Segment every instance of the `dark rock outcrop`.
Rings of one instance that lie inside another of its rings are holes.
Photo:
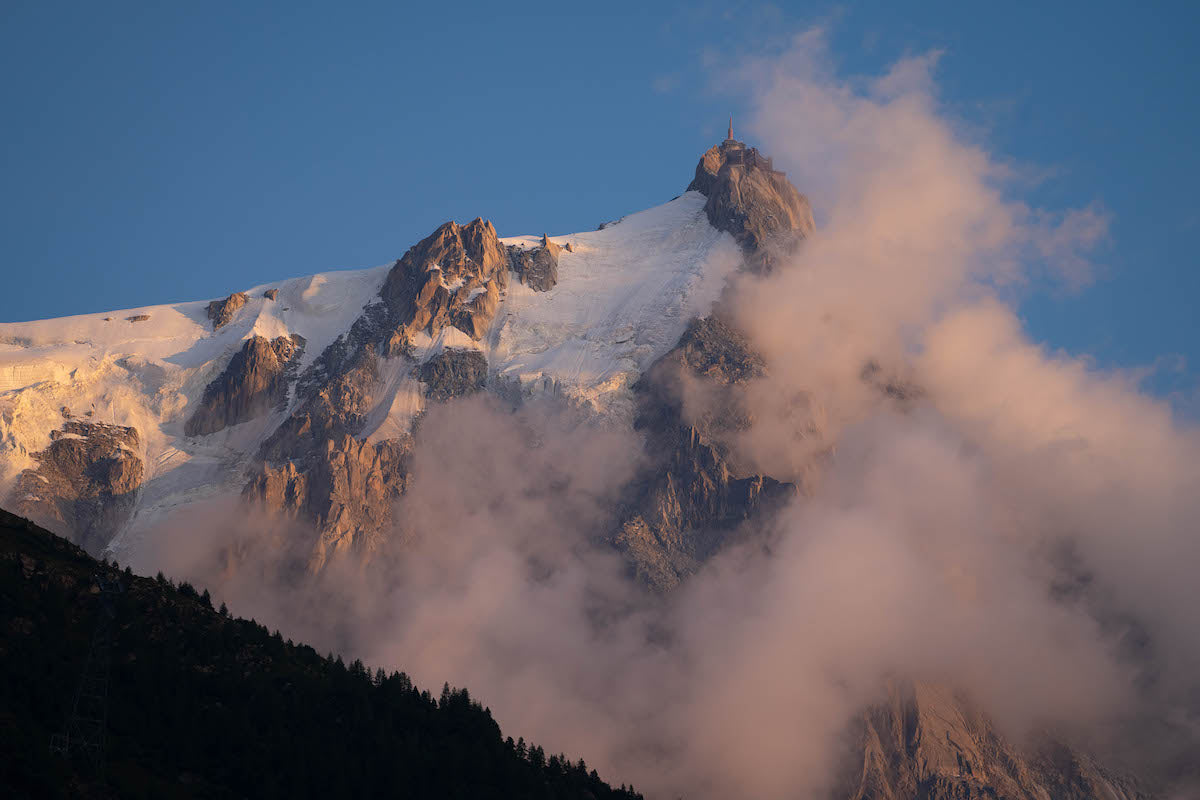
[[[751,269],[767,273],[801,241],[815,230],[809,201],[792,186],[783,173],[775,170],[769,158],[737,141],[728,140],[707,151],[698,163],[695,177],[687,189],[699,191],[707,197],[705,211],[712,225],[731,234],[742,248]]]
[[[677,345],[666,357],[667,362],[672,361],[695,374],[726,386],[740,385],[764,375],[766,370],[765,360],[752,349],[747,337],[716,314],[692,321]]]
[[[19,475],[6,505],[14,511],[62,534],[90,552],[99,553],[127,521],[134,508],[143,473],[143,464],[136,451],[140,443],[136,428],[68,419],[60,431],[51,432],[51,446],[33,455],[39,466],[24,471]]]
[[[874,387],[883,395],[896,403],[902,408],[908,407],[924,396],[924,389],[912,382],[894,374],[885,373],[882,366],[876,360],[870,360],[864,366],[860,373],[860,378],[866,383]]]
[[[507,248],[512,270],[523,284],[537,291],[549,291],[557,284],[559,257],[562,249],[543,234],[542,243],[537,248],[529,249],[514,245]]]
[[[477,350],[448,348],[428,360],[420,369],[420,380],[427,385],[426,395],[429,400],[442,401],[476,392],[484,388],[488,374],[488,364],[484,355]]]
[[[738,387],[764,374],[765,367],[760,356],[752,351],[744,337],[716,316],[694,321],[673,350],[657,361],[634,386],[639,408],[634,425],[646,435],[646,451],[652,463],[627,489],[630,512],[613,540],[642,580],[659,592],[673,588],[724,544],[743,521],[778,507],[797,492],[794,486],[763,475],[739,475],[719,435],[750,423],[738,402]],[[709,393],[706,410],[686,421],[682,398],[682,382],[701,382]]]
[[[507,287],[509,259],[491,223],[477,219],[463,227],[450,221],[406,252],[390,270],[380,294],[391,313],[393,327],[407,338],[421,330],[435,336],[445,325],[452,325],[476,339],[482,338],[494,318],[500,295]]]
[[[743,388],[745,384],[766,374],[764,359],[752,349],[746,337],[719,316],[714,314],[693,321],[674,348],[652,366],[635,387],[638,394],[638,427],[650,431],[670,430],[685,425],[695,427],[704,441],[714,443],[724,453],[726,448],[722,444],[729,434],[747,429],[752,422],[743,402]],[[683,398],[689,391],[694,397],[693,407],[685,424]]]
[[[189,436],[206,435],[254,418],[286,401],[291,366],[304,349],[304,338],[294,334],[290,337],[278,337],[272,341],[260,336],[252,336],[232,358],[224,371],[207,386],[197,408],[185,425],[185,433]]]
[[[635,573],[652,588],[663,591],[673,588],[723,545],[736,527],[751,517],[778,507],[795,493],[793,486],[762,475],[735,477],[720,450],[704,441],[695,427],[682,427],[661,432],[653,437],[654,449],[664,448],[665,461],[657,464],[635,505],[637,512],[626,520],[614,541],[630,561]]]
[[[245,293],[236,292],[223,299],[211,301],[206,308],[207,315],[213,326],[214,331],[231,321],[236,312],[246,304],[249,298]]]
[[[905,800],[916,797],[932,800],[1027,800],[1143,800],[1150,797],[1130,779],[1109,773],[1091,760],[1048,736],[1021,749],[1011,745],[997,732],[990,720],[961,696],[944,686],[920,682],[890,685],[886,701],[864,712],[852,728],[853,749],[845,764],[841,785],[835,795],[853,800]]]
[[[264,291],[263,296],[266,300],[276,301],[278,297],[279,290],[276,288],[272,288]]]
[[[146,314],[139,314],[126,317],[126,321],[133,323],[148,321],[150,319],[150,315]]]

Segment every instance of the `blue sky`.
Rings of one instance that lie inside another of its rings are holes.
[[[700,152],[722,136],[726,114],[745,110],[744,99],[714,88],[713,55],[755,52],[815,23],[827,26],[838,68],[849,74],[880,72],[902,55],[942,50],[936,77],[948,111],[977,132],[992,153],[1045,177],[1024,198],[1052,209],[1098,203],[1112,215],[1110,239],[1099,255],[1100,279],[1080,293],[1029,290],[1020,308],[1032,335],[1052,348],[1093,355],[1100,366],[1158,366],[1146,386],[1195,409],[1200,343],[1195,307],[1200,291],[1200,157],[1197,153],[1200,5],[1162,2],[1149,11],[1115,3],[660,3],[529,4],[69,3],[6,1],[0,9],[0,98],[7,118],[2,133],[0,321],[14,321],[218,296],[246,286],[318,271],[385,264],[446,219],[491,218],[502,234],[574,231],[668,199],[685,188]]]

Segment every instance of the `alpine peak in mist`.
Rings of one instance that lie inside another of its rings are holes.
[[[577,234],[502,236],[487,219],[444,223],[389,265],[244,287],[223,298],[0,326],[0,493],[8,507],[90,550],[200,582],[241,612],[369,663],[402,665],[422,683],[468,685],[510,727],[662,797],[1023,798],[1138,798],[1185,791],[1194,777],[1200,642],[1190,616],[1197,606],[1198,434],[1127,382],[1031,345],[1002,294],[1031,268],[1079,274],[1104,222],[1096,212],[1041,213],[1009,198],[997,163],[942,118],[924,59],[908,60],[871,84],[841,84],[801,54],[774,66],[752,65],[757,125],[775,156],[728,136],[705,153],[680,197]],[[816,200],[821,225],[794,180]]]
[[[131,558],[174,511],[213,497],[240,495],[249,506],[311,525],[308,567],[317,571],[334,552],[369,556],[393,521],[392,507],[408,486],[418,424],[431,407],[483,391],[514,407],[545,395],[618,429],[642,429],[668,439],[684,508],[673,519],[657,497],[644,517],[631,517],[622,539],[638,564],[651,557],[655,583],[677,581],[679,553],[669,537],[690,554],[698,531],[740,520],[780,483],[761,475],[734,476],[712,438],[684,421],[672,398],[678,364],[719,387],[749,379],[763,366],[740,333],[712,313],[729,278],[744,266],[765,273],[814,229],[809,203],[760,151],[730,137],[703,155],[687,192],[667,203],[578,234],[503,237],[483,218],[443,224],[388,267],[311,276],[238,291],[219,299],[3,326],[4,491],[8,507],[96,552]],[[662,554],[644,553],[637,533],[649,523]],[[667,475],[658,462],[646,464],[644,480]]]

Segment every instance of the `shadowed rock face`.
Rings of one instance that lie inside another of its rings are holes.
[[[19,475],[6,505],[10,509],[64,535],[90,552],[99,553],[127,521],[133,510],[143,475],[143,463],[136,453],[140,436],[135,428],[99,423],[68,420],[59,431],[51,432],[51,446],[33,456],[39,463],[36,468],[26,470]]]
[[[646,434],[646,452],[657,459],[628,487],[632,510],[613,541],[627,557],[635,573],[654,589],[664,592],[676,586],[725,543],[738,525],[751,517],[779,507],[797,491],[794,486],[763,475],[738,475],[718,437],[724,428],[750,423],[737,403],[737,387],[764,374],[764,363],[740,334],[715,316],[693,321],[677,346],[652,366],[634,388],[638,398],[638,414],[634,425]],[[712,407],[725,409],[689,424],[684,420],[680,383],[689,380],[703,383],[715,398]]]
[[[740,142],[727,141],[706,151],[697,166],[695,177],[687,189],[699,191],[709,199],[704,208],[712,226],[731,234],[742,248],[750,268],[759,272],[769,272],[801,240],[812,234],[815,228],[809,201],[791,185],[784,174],[773,169],[769,159]]]
[[[867,710],[853,726],[854,753],[847,759],[838,796],[856,800],[907,800],[914,797],[930,800],[1050,800],[1135,800],[1151,797],[1127,778],[1109,774],[1093,761],[1046,737],[1020,749],[1002,738],[987,717],[946,687],[923,682],[891,685],[887,701]]]
[[[232,294],[222,300],[216,300],[209,303],[206,310],[209,319],[212,323],[214,331],[231,321],[236,312],[248,302],[248,297],[245,293],[239,292]]]
[[[508,249],[512,270],[523,284],[537,291],[549,291],[557,284],[559,259],[562,248],[543,235],[542,243],[538,248],[528,249],[512,245]]]
[[[422,365],[420,372],[420,380],[426,384],[426,397],[434,401],[442,401],[476,392],[484,388],[488,373],[487,359],[479,351],[447,348]]]
[[[260,336],[251,337],[233,357],[222,374],[207,386],[195,412],[185,425],[185,433],[189,436],[206,435],[254,418],[286,401],[288,385],[289,367],[303,351],[304,339],[296,334],[289,337],[278,337],[272,341]]]
[[[766,370],[764,359],[757,353],[753,351],[747,338],[720,317],[713,315],[692,322],[673,351],[666,356],[666,361],[673,361],[697,375],[727,386],[740,385],[764,375]]]

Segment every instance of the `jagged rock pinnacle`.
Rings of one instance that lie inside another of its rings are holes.
[[[706,213],[713,227],[731,233],[742,248],[751,268],[760,272],[769,272],[798,242],[813,233],[814,225],[810,203],[787,179],[785,173],[775,169],[771,158],[733,138],[731,117],[728,138],[705,152],[697,166],[695,176],[688,189],[698,191],[707,196]]]

